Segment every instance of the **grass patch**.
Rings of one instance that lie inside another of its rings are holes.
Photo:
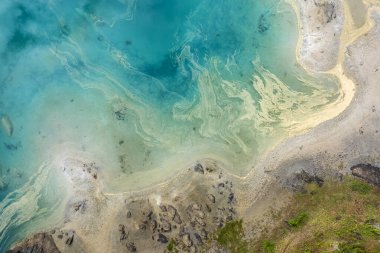
[[[362,252],[371,253],[380,253],[380,189],[366,183],[367,182],[350,177],[346,177],[343,182],[326,182],[321,188],[311,184],[305,186],[306,191],[302,193],[297,193],[290,202],[288,206],[272,215],[271,220],[274,225],[273,229],[264,232],[261,237],[250,242],[251,252],[262,252],[266,253],[283,252],[313,252],[358,253]]]
[[[266,253],[275,253],[275,245],[272,241],[268,240],[264,240],[261,247],[263,252]]]
[[[224,227],[217,231],[215,235],[217,240],[218,244],[232,253],[242,253],[249,252],[248,249],[248,245],[244,238],[243,222],[242,220],[238,220],[236,221],[232,221],[227,223]]]
[[[370,193],[372,191],[373,187],[370,185],[364,182],[360,181],[353,181],[351,185],[351,190],[355,192],[357,192],[364,195]]]
[[[173,239],[172,238],[167,246],[167,248],[168,252],[173,253],[177,253],[179,252],[177,248],[176,247],[176,241]]]
[[[287,222],[290,226],[294,228],[298,228],[299,227],[305,223],[308,217],[308,215],[304,212],[299,213],[297,216],[296,216],[288,220]]]

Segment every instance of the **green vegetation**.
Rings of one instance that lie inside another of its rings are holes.
[[[306,213],[304,212],[299,213],[297,216],[296,216],[288,220],[287,222],[291,227],[295,228],[299,227],[306,222],[306,221],[308,217]]]
[[[370,253],[380,253],[380,189],[374,187],[360,180],[350,177],[346,177],[343,182],[327,182],[321,187],[316,187],[315,184],[305,185],[305,193],[297,193],[286,208],[278,212],[282,215],[274,215],[273,222],[277,223],[274,229],[263,234],[259,241],[250,242],[253,246],[252,252],[314,252],[357,253],[363,252]],[[272,249],[268,250],[267,241],[269,238],[271,243]]]
[[[370,185],[364,182],[358,181],[353,181],[351,185],[351,190],[359,193],[364,195],[370,193],[372,191],[373,187]]]
[[[249,252],[248,249],[248,245],[244,238],[243,223],[242,219],[237,221],[233,221],[226,223],[226,225],[218,231],[216,233],[216,237],[218,244],[224,248],[229,250],[232,253],[240,253]]]
[[[173,239],[171,239],[167,247],[168,252],[173,253],[177,253],[179,252],[177,248],[176,247],[176,241]]]
[[[275,251],[275,244],[272,242],[268,240],[264,240],[262,243],[262,251],[264,251],[266,253],[274,253]]]
[[[267,221],[273,225],[271,229],[264,228],[260,238],[253,240],[244,239],[244,229],[242,220],[228,222],[225,227],[215,232],[212,240],[221,247],[232,253],[243,253],[247,252],[270,253],[280,252],[311,253],[325,252],[344,253],[380,253],[380,189],[372,186],[360,180],[348,177],[342,182],[327,182],[321,187],[314,183],[306,185],[304,192],[295,194],[286,207],[270,214],[263,226],[268,226]]]

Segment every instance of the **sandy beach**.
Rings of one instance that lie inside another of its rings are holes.
[[[263,224],[270,226],[270,221],[264,217],[269,208],[280,208],[286,201],[298,183],[296,175],[303,170],[310,175],[314,175],[325,178],[336,178],[349,173],[352,166],[361,163],[380,165],[380,104],[378,97],[380,90],[380,42],[380,2],[373,0],[363,1],[362,5],[352,6],[353,1],[315,1],[289,0],[297,15],[299,26],[299,40],[296,53],[299,64],[311,73],[325,73],[335,75],[340,81],[340,96],[329,108],[306,119],[302,123],[309,130],[300,132],[295,129],[296,136],[291,136],[263,155],[246,176],[239,177],[229,173],[220,162],[209,159],[201,160],[182,170],[176,175],[159,184],[138,192],[108,193],[103,190],[101,174],[97,165],[76,159],[66,160],[62,166],[62,176],[72,186],[65,211],[63,224],[59,224],[30,239],[15,246],[15,252],[18,248],[27,248],[36,241],[43,241],[52,252],[165,252],[167,242],[177,239],[183,252],[195,252],[209,233],[231,220],[242,218],[248,225]],[[258,236],[259,230],[247,231],[248,236]],[[208,252],[219,252],[216,247]]]

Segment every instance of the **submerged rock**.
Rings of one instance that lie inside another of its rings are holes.
[[[1,118],[1,124],[4,131],[8,136],[12,136],[13,134],[13,125],[10,119],[7,115],[3,115]]]
[[[363,179],[369,183],[370,183],[379,187],[380,187],[380,168],[378,167],[373,166],[370,164],[359,164],[352,167],[351,168],[352,175]]]
[[[197,163],[194,167],[194,171],[199,173],[204,174],[204,170],[203,166],[199,163]]]
[[[7,185],[5,181],[4,181],[2,177],[0,177],[0,191],[4,190],[5,188],[6,190]]]
[[[36,234],[32,237],[17,245],[11,249],[5,252],[8,253],[47,253],[45,252],[54,253],[61,253],[57,247],[52,237],[52,236],[47,233],[40,233]]]

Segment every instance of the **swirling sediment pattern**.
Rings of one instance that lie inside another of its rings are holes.
[[[301,132],[311,126],[304,123],[314,112],[323,110],[339,97],[339,84],[333,76],[309,75],[296,61],[297,21],[291,7],[279,0],[260,1],[256,0],[110,0],[43,0],[23,1],[5,0],[0,2],[0,60],[0,117],[3,117],[0,152],[0,252],[26,233],[51,224],[51,217],[60,211],[48,212],[53,207],[59,205],[55,200],[64,198],[64,187],[53,197],[43,193],[53,187],[51,171],[58,170],[62,161],[69,157],[96,162],[99,166],[105,190],[115,192],[143,188],[159,182],[199,159],[212,158],[224,163],[231,173],[242,176],[251,169],[259,155],[283,138]]]

